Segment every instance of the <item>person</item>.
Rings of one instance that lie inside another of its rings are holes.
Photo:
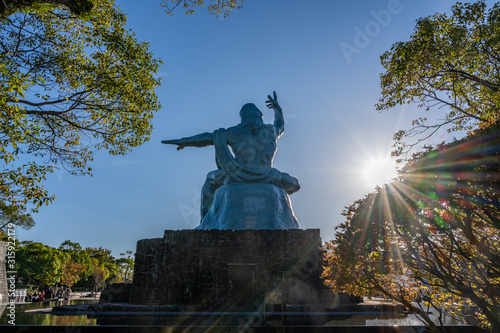
[[[69,300],[71,295],[71,289],[72,288],[68,287],[67,288],[64,292],[64,298],[65,300]]]
[[[217,130],[179,139],[169,140],[163,140],[162,143],[177,145],[177,151],[189,146],[196,147],[202,147],[214,145],[216,153],[217,170],[212,171],[208,174],[202,189],[201,202],[201,220],[206,215],[212,204],[215,192],[220,186],[232,183],[266,183],[280,187],[289,194],[294,193],[300,189],[299,181],[293,177],[272,167],[272,163],[277,149],[277,140],[284,134],[284,119],[281,107],[278,102],[276,92],[273,92],[273,98],[268,94],[267,107],[274,110],[274,124],[264,124],[262,112],[252,103],[244,104],[240,111],[241,124],[226,129],[222,128]],[[228,150],[230,146],[233,154]]]
[[[63,286],[61,286],[57,292],[57,298],[59,299],[63,298]]]

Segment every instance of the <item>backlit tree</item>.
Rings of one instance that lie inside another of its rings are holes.
[[[364,296],[380,294],[398,301],[417,314],[435,331],[440,331],[427,315],[427,307],[433,307],[440,315],[444,313],[478,326],[489,327],[496,333],[500,328],[500,124],[495,124],[463,140],[418,154],[401,171],[399,179],[381,188],[345,209],[346,222],[338,227],[335,239],[327,244],[327,264],[325,268],[326,282],[336,290]]]
[[[139,42],[126,27],[126,16],[115,7],[112,0],[92,0],[92,10],[77,15],[66,6],[49,6],[50,1],[41,1],[0,20],[0,160],[4,163],[0,175],[0,209],[14,211],[20,214],[29,214],[29,209],[34,211],[42,204],[48,204],[55,198],[41,185],[46,176],[57,167],[66,169],[74,174],[90,174],[92,170],[88,163],[93,160],[95,150],[104,149],[113,155],[122,155],[147,141],[152,129],[151,123],[154,112],[160,108],[155,92],[160,80],[155,77],[161,62],[153,57],[146,42]]]
[[[452,7],[451,15],[439,14],[419,19],[414,32],[408,41],[395,43],[390,50],[382,55],[381,61],[385,71],[381,75],[382,96],[376,107],[380,110],[390,109],[398,105],[415,103],[423,110],[422,115],[413,121],[411,129],[398,131],[394,137],[396,141],[396,154],[407,153],[413,146],[428,142],[432,135],[441,129],[450,132],[467,132],[490,125],[499,119],[500,95],[500,9],[498,2],[488,9],[484,0],[473,3],[458,3]]]

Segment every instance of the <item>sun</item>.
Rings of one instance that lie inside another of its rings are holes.
[[[365,166],[362,173],[366,185],[372,188],[388,183],[391,180],[397,175],[396,167],[396,163],[392,160],[388,158],[371,159]]]

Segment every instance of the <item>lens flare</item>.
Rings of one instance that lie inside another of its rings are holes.
[[[365,167],[363,174],[364,179],[367,185],[371,187],[380,186],[387,183],[394,178],[397,174],[395,164],[391,159],[385,158],[383,159],[375,159],[370,161]]]

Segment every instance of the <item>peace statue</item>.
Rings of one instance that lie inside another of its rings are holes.
[[[300,189],[299,181],[293,177],[272,167],[272,163],[277,149],[277,140],[284,132],[284,119],[282,110],[278,102],[276,92],[272,92],[274,97],[268,96],[267,107],[274,111],[274,124],[264,124],[262,112],[252,103],[244,104],[240,111],[241,123],[237,125],[226,129],[222,128],[211,133],[207,132],[185,138],[161,141],[162,143],[177,145],[177,151],[189,146],[200,147],[215,145],[217,170],[209,172],[202,189],[201,202],[201,216],[202,222],[198,228],[205,229],[283,229],[298,228],[298,223],[293,213],[288,195],[294,193]],[[229,146],[234,154],[230,151]]]

